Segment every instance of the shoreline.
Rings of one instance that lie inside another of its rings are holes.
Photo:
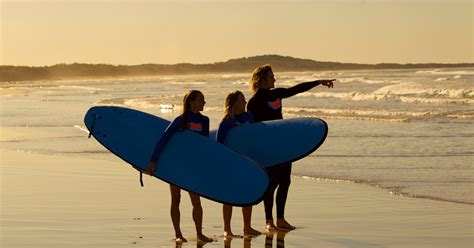
[[[313,181],[317,183],[325,183],[348,184],[367,186],[373,188],[376,190],[382,190],[388,195],[394,196],[398,196],[415,199],[422,199],[429,200],[437,202],[445,202],[450,203],[467,205],[474,206],[474,203],[470,202],[445,199],[440,197],[422,195],[418,195],[402,191],[395,191],[393,187],[385,187],[381,186],[377,183],[372,183],[368,181],[360,180],[355,180],[340,178],[326,178],[310,176],[302,175],[298,175],[292,174],[291,177],[292,179],[306,181]],[[8,151],[25,153],[35,155],[53,156],[60,157],[66,157],[68,156],[52,155],[47,155],[40,153],[32,153],[27,151],[19,150],[14,151],[10,149],[0,148],[0,150],[8,150]],[[117,162],[104,159],[94,158],[92,159],[95,160],[105,162]],[[105,153],[109,153],[109,151],[104,151]],[[3,132],[1,136],[4,136]],[[119,161],[125,163],[121,160]]]
[[[292,173],[292,178],[300,178],[303,180],[314,180],[320,182],[344,183],[349,184],[359,184],[369,186],[378,189],[386,190],[387,194],[411,198],[419,199],[423,199],[435,201],[447,202],[459,204],[474,205],[472,202],[460,201],[445,199],[441,197],[428,196],[424,195],[414,194],[402,191],[396,191],[394,187],[385,187],[381,186],[377,183],[370,183],[369,181],[359,180],[344,179],[328,178],[315,177],[302,175],[293,175]]]
[[[181,77],[208,76],[233,75],[246,75],[250,78],[252,71],[245,72],[243,71],[228,71],[226,72],[203,72],[181,73],[159,74],[135,75],[121,75],[99,76],[76,76],[45,79],[33,79],[0,81],[0,84],[13,84],[17,85],[33,83],[52,83],[70,81],[77,82],[91,80],[102,80],[125,79],[148,79],[168,77]],[[339,72],[343,71],[348,72],[380,71],[396,71],[421,70],[444,69],[459,69],[474,68],[474,64],[470,65],[455,67],[450,67],[449,64],[441,67],[424,67],[402,68],[380,68],[372,69],[368,68],[358,69],[327,69],[327,68],[315,70],[279,70],[279,73],[299,73],[322,72]]]
[[[177,247],[173,240],[173,230],[169,216],[169,190],[167,184],[148,176],[144,178],[145,188],[140,188],[138,180],[138,174],[123,162],[51,155],[32,154],[0,148],[2,194],[0,243],[6,247],[128,247],[132,245],[139,247]],[[470,247],[474,241],[472,234],[472,205],[436,201],[388,194],[385,190],[362,184],[321,181],[293,177],[287,207],[286,217],[297,229],[286,234],[262,235],[250,240],[236,239],[231,240],[233,247],[263,247],[270,236],[284,236],[284,244],[289,247]],[[204,213],[203,233],[217,239],[217,242],[209,243],[205,247],[221,247],[226,244],[223,238],[222,205],[202,198]],[[186,238],[195,239],[194,225],[191,216],[191,208],[188,195],[182,191],[181,216],[181,227]],[[252,226],[262,232],[264,225],[263,203],[254,206]],[[235,234],[242,234],[241,208],[235,207],[232,221],[232,229]],[[181,247],[194,247],[197,242],[191,241]],[[279,242],[273,239],[273,245]]]

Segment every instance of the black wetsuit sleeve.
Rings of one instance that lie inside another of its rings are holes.
[[[295,95],[309,90],[319,85],[319,80],[315,80],[317,81],[306,82],[298,84],[289,88],[282,88],[281,87],[279,96],[282,98],[287,98]]]
[[[220,143],[224,143],[225,139],[226,136],[228,132],[232,127],[232,119],[228,117],[224,119],[223,119],[219,126],[217,130],[217,141]]]
[[[157,143],[151,158],[150,161],[156,163],[162,151],[173,135],[175,133],[184,125],[183,122],[183,118],[180,116],[176,117],[173,122],[171,122],[164,132],[160,139]]]
[[[203,130],[202,134],[207,137],[209,137],[209,130],[210,124],[210,120],[207,116],[203,116],[202,125],[203,123]]]

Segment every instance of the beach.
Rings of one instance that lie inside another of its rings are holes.
[[[119,247],[226,248],[474,248],[474,71],[473,20],[474,0],[285,0],[281,1],[137,0],[114,1],[110,0],[0,0],[1,17],[0,82],[0,248],[115,248]],[[245,211],[246,233],[263,232],[255,237],[245,237],[242,207],[233,207],[231,230],[235,237],[229,239],[228,210],[225,223],[222,202],[237,204],[254,204],[251,228]],[[265,194],[266,176],[264,169],[268,173],[269,193],[279,181],[283,191],[275,190],[273,209],[274,224],[296,230],[266,230],[270,196]],[[196,196],[181,189],[180,230],[176,231],[176,188],[170,184],[201,194],[203,217],[201,226],[201,208],[196,208]],[[226,128],[233,128],[222,142],[217,142],[217,130],[220,126],[219,134],[226,134]],[[138,172],[148,166],[152,176]],[[112,117],[97,111],[111,110]],[[272,123],[253,121],[283,119]],[[277,164],[292,164],[280,169]]]
[[[278,232],[249,239],[236,238],[224,242],[223,233],[222,205],[202,198],[204,212],[203,233],[218,240],[203,246],[211,247],[474,247],[473,205],[473,140],[474,68],[456,69],[378,71],[345,71],[278,73],[276,86],[285,87],[317,78],[338,78],[334,89],[318,88],[284,100],[284,118],[303,117],[321,118],[328,123],[329,133],[325,142],[317,151],[293,164],[292,179],[286,210],[286,219],[298,228],[288,233]],[[84,115],[91,106],[112,105],[136,109],[171,120],[180,113],[182,97],[188,89],[201,89],[207,101],[203,114],[210,117],[212,130],[216,128],[223,115],[223,100],[227,91],[240,90],[249,98],[248,74],[230,74],[136,78],[96,79],[52,81],[8,82],[0,84],[0,160],[1,186],[0,247],[201,247],[196,239],[189,195],[182,191],[181,210],[181,228],[189,243],[176,244],[169,211],[170,200],[169,185],[155,178],[144,176],[145,187],[140,187],[138,172],[98,143],[94,138],[89,138],[83,122]],[[261,203],[254,207],[252,224],[257,230],[264,231],[264,211]],[[242,234],[242,216],[240,208],[234,208],[232,229],[235,234]]]
[[[65,158],[60,156],[31,154],[1,149],[1,180],[2,188],[1,221],[1,247],[176,247],[169,211],[170,198],[168,185],[155,178],[144,176],[145,187],[140,187],[137,172],[124,162],[105,161],[83,158]],[[288,201],[286,218],[298,228],[288,233],[279,233],[280,240],[284,234],[284,247],[473,247],[473,209],[471,205],[412,198],[388,194],[385,190],[359,184],[315,180],[293,177]],[[202,198],[204,213],[203,232],[214,238],[216,242],[205,244],[206,247],[265,247],[265,243],[271,235],[261,235],[250,240],[235,238],[225,244],[223,236],[222,205]],[[181,247],[193,247],[203,245],[196,242],[189,197],[182,191],[181,219],[183,234],[190,240]],[[264,232],[264,217],[263,204],[258,204],[253,211],[253,227]],[[242,216],[239,208],[234,208],[232,223],[233,233],[242,234]],[[277,232],[273,238],[273,247],[277,247]]]

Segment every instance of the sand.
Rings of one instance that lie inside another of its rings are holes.
[[[0,149],[1,175],[1,218],[0,247],[179,247],[173,240],[174,234],[169,214],[169,186],[155,178],[145,176],[145,188],[140,187],[137,172],[125,163],[85,158],[30,154],[23,152]],[[468,205],[391,195],[385,190],[354,183],[319,181],[294,177],[287,205],[286,218],[299,228],[291,232],[262,235],[249,240],[238,238],[225,242],[223,238],[222,205],[203,199],[204,217],[204,233],[218,240],[204,245],[206,247],[278,247],[338,247],[473,247],[473,205]],[[183,191],[181,205],[181,222],[183,234],[191,239],[180,247],[201,247],[196,241],[188,194]],[[264,226],[263,203],[254,207],[253,227],[262,231]],[[233,233],[242,234],[242,217],[240,208],[234,208]]]

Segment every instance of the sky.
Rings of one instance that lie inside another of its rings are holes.
[[[0,32],[1,38],[0,65],[46,66],[61,63],[97,63],[129,65],[152,63],[162,64],[189,63],[212,63],[237,58],[268,54],[276,54],[320,61],[359,63],[449,63],[474,62],[473,16],[474,12],[474,0],[281,0],[277,1],[261,0],[257,1],[243,0],[181,0],[171,1],[131,0],[127,1],[113,0],[48,0],[0,0]]]

